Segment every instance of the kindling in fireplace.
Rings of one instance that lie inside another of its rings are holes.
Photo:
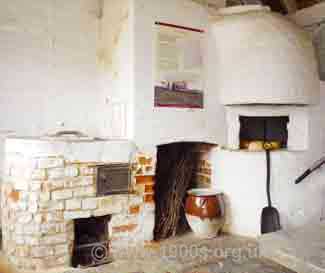
[[[211,171],[211,167],[207,155],[215,145],[201,142],[177,142],[158,146],[156,171],[155,180],[155,206],[156,204],[155,215],[154,240],[158,241],[173,236],[184,233],[190,230],[185,214],[185,202],[188,190],[193,188],[202,187],[210,187]]]

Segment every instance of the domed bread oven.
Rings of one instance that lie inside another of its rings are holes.
[[[236,7],[221,9],[218,16],[213,24],[212,29],[215,39],[217,62],[216,74],[221,103],[225,105],[244,104],[292,104],[305,105],[317,103],[319,98],[320,84],[315,51],[311,39],[307,33],[282,15],[270,12],[268,8],[260,6],[248,6]]]

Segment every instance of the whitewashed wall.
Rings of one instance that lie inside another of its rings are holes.
[[[218,64],[220,77],[218,87],[221,103],[226,105],[243,104],[313,104],[319,101],[319,78],[317,72],[317,64],[312,41],[307,32],[279,14],[273,13],[263,7],[238,6],[230,8],[220,10],[220,17],[216,17],[213,27],[213,32],[216,38],[215,49],[218,55]]]
[[[215,76],[211,62],[206,63],[206,74],[207,82],[205,98],[205,108],[201,110],[154,108],[153,76],[154,58],[154,21],[162,21],[209,30],[207,12],[200,6],[185,0],[168,0],[163,2],[144,0],[104,1],[102,19],[98,19],[99,13],[98,1],[81,0],[65,1],[37,0],[30,4],[28,0],[0,2],[0,52],[1,62],[0,67],[1,75],[0,113],[7,118],[0,119],[0,130],[13,130],[22,135],[40,134],[58,129],[78,129],[93,135],[133,138],[142,146],[152,147],[161,143],[185,139],[192,140],[220,141],[225,136],[219,125],[223,123],[224,113],[222,107],[216,107]],[[213,50],[206,50],[206,60],[214,59],[212,38],[207,34],[206,46]]]
[[[102,135],[117,138],[132,138],[134,129],[134,103],[134,70],[133,39],[134,35],[133,28],[133,6],[131,0],[105,0],[103,8],[103,18],[102,16],[99,36],[100,40],[99,61],[101,69],[100,78],[100,82],[104,105],[102,131]]]
[[[59,129],[64,122],[66,129],[78,129],[94,135],[98,134],[99,130],[100,98],[96,61],[97,45],[98,12],[97,1],[81,0],[64,1],[40,0],[31,1],[25,0],[0,1],[0,130],[14,130],[21,134],[27,135],[44,133],[54,129]]]
[[[155,22],[158,21],[186,26],[200,29],[209,30],[207,12],[200,6],[189,1],[181,0],[166,0],[162,2],[158,0],[136,0],[134,3],[134,32],[135,80],[135,140],[142,149],[150,150],[157,144],[186,140],[192,140],[218,142],[225,142],[224,112],[223,107],[218,104],[217,99],[215,75],[213,41],[211,35],[206,34],[206,84],[204,101],[205,105],[204,109],[188,110],[190,109],[164,108],[154,108],[154,86],[155,42]]]

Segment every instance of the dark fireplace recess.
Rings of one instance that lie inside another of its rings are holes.
[[[74,227],[75,235],[74,248],[72,262],[73,267],[79,267],[83,268],[96,266],[108,263],[112,261],[110,254],[110,245],[109,240],[108,225],[110,220],[110,216],[103,216],[101,217],[94,217],[82,219],[78,219],[74,221]]]
[[[289,120],[289,116],[274,116],[270,117],[264,116],[255,117],[247,116],[239,116],[240,126],[240,142],[246,141],[247,142],[256,141],[277,142],[280,144],[280,148],[287,148],[288,136],[288,131],[287,127]]]
[[[157,158],[155,180],[155,217],[154,240],[157,241],[187,232],[190,228],[187,222],[185,214],[185,201],[187,194],[187,189],[199,187],[196,177],[196,173],[202,153],[208,152],[215,145],[199,142],[181,142],[177,143],[174,143],[157,146]]]

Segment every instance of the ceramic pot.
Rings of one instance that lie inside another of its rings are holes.
[[[186,216],[188,223],[195,234],[201,237],[208,238],[215,237],[221,229],[224,224],[224,219],[222,194],[210,189],[193,189],[188,192],[188,196],[186,200],[186,204],[185,208]]]

